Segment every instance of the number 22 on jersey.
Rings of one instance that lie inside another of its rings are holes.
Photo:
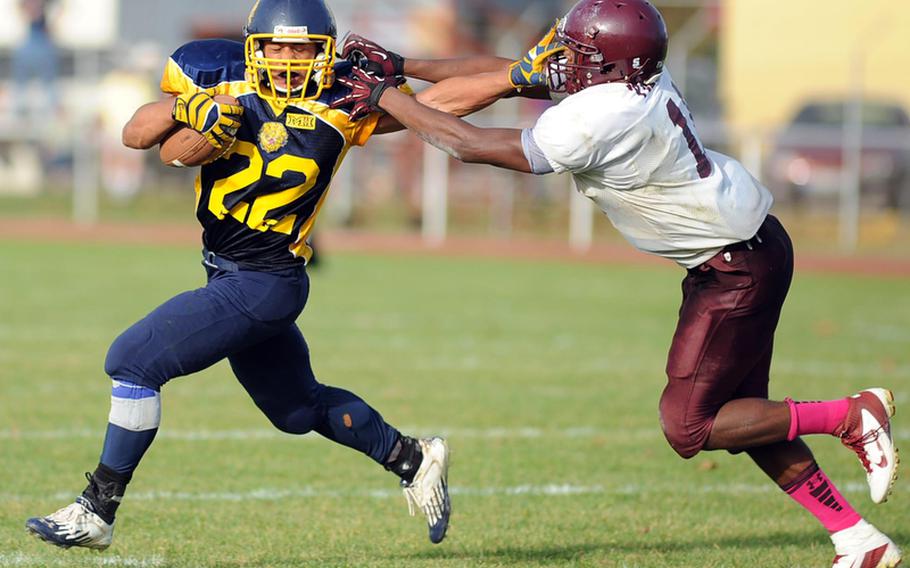
[[[229,210],[225,207],[224,200],[230,194],[245,189],[260,179],[263,166],[263,158],[256,145],[245,141],[237,140],[229,153],[242,155],[249,159],[249,166],[223,179],[214,182],[208,204],[208,208],[219,220],[228,215],[252,229],[260,231],[270,230],[285,234],[291,234],[297,215],[288,215],[280,219],[267,218],[270,212],[293,203],[309,191],[315,184],[320,171],[318,164],[313,159],[285,154],[270,161],[265,170],[266,176],[280,179],[287,171],[302,173],[306,178],[305,183],[276,192],[256,197],[251,204],[244,202],[239,202]]]

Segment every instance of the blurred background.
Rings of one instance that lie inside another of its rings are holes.
[[[910,28],[910,4],[873,0],[858,4],[844,0],[657,0],[671,32],[669,67],[695,114],[699,133],[707,146],[737,157],[775,193],[777,215],[784,217],[802,249],[841,253],[905,256],[910,229],[910,48],[904,31]],[[162,167],[155,152],[130,151],[120,144],[120,130],[137,106],[158,97],[158,81],[167,56],[186,40],[213,37],[239,38],[252,0],[158,0],[0,0],[0,216],[72,221],[74,228],[119,223],[171,223],[193,225],[192,179],[196,171]],[[373,138],[366,147],[350,153],[336,180],[318,227],[321,234],[367,233],[399,235],[433,247],[465,236],[502,241],[547,241],[580,255],[619,239],[606,219],[573,191],[569,176],[535,177],[458,163],[407,132]],[[562,0],[378,0],[370,3],[330,0],[341,35],[351,29],[409,57],[443,57],[487,53],[516,58],[573,4]],[[479,125],[529,127],[549,102],[508,100],[469,119]]]

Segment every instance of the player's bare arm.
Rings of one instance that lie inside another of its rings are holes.
[[[498,100],[512,93],[513,89],[504,70],[500,70],[463,77],[453,77],[442,81],[417,94],[416,100],[426,106],[459,117],[467,116],[489,106]]]
[[[504,72],[514,62],[510,59],[494,56],[474,56],[470,57],[433,60],[408,58],[404,60],[404,76],[435,83],[450,78],[487,73]]]
[[[228,147],[240,125],[239,119],[244,109],[231,98],[230,102],[214,97],[205,91],[191,91],[174,96],[168,96],[159,101],[141,106],[123,129],[123,142],[126,146],[139,149],[148,149],[158,143],[178,124],[183,124],[202,134],[214,148]]]
[[[507,70],[501,70],[463,77],[459,76],[446,79],[418,93],[414,98],[421,104],[432,109],[458,117],[468,116],[489,106],[498,100],[514,93],[514,89],[508,78]],[[380,118],[374,133],[379,134],[398,131],[406,127],[395,116],[388,114]]]
[[[421,105],[458,117],[468,116],[485,108],[502,98],[513,96],[515,92],[506,70],[481,73],[477,75],[450,77],[418,93],[415,98]],[[402,130],[405,126],[392,115],[388,114],[380,118],[374,133],[380,134]],[[536,98],[548,98],[546,88],[535,88],[525,90],[525,93]]]
[[[160,142],[168,132],[172,130],[177,124],[173,117],[174,102],[176,97],[168,96],[158,101],[151,102],[139,107],[132,117],[125,125],[122,132],[122,141],[125,146],[136,149],[147,149],[151,148]]]
[[[512,60],[495,56],[476,56],[446,59],[424,59],[406,58],[360,35],[352,34],[346,38],[342,51],[342,57],[350,60],[370,73],[386,77],[394,75],[409,77],[435,83],[450,77],[470,75],[491,72],[504,71],[512,64]]]
[[[418,94],[416,99],[425,106],[460,117],[482,110],[502,98],[518,95],[529,98],[549,99],[544,68],[546,60],[560,49],[554,41],[555,26],[519,60],[513,61],[496,57],[478,57],[442,60],[420,60],[406,59],[361,36],[351,36],[345,44],[344,54],[370,75],[385,78],[410,76],[436,82],[433,86]],[[403,126],[394,116],[386,115],[379,120],[375,133],[380,134],[401,130]],[[434,65],[440,68],[433,70]]]
[[[360,106],[373,110],[383,110],[388,113],[388,119],[413,131],[424,140],[462,161],[472,163],[484,163],[518,171],[531,173],[532,169],[522,147],[521,129],[489,129],[476,127],[458,117],[429,107],[395,88],[396,82],[394,77],[381,79],[371,75],[359,68],[354,68],[351,77],[339,77],[339,81],[352,92],[335,104],[355,104],[355,109]],[[502,92],[507,81],[503,72],[475,76],[474,90],[490,97],[490,93]],[[442,90],[451,79],[442,82],[433,87]],[[468,87],[471,83],[463,83],[461,87]]]
[[[498,100],[514,92],[504,72],[498,71],[463,77],[453,77],[442,81],[419,93],[414,97],[418,103],[446,114],[461,117],[472,114],[489,106]],[[374,134],[382,134],[403,130],[406,126],[393,115],[387,114],[379,119]]]
[[[531,168],[522,148],[520,129],[478,128],[455,116],[430,108],[401,92],[393,89],[386,89],[379,97],[378,106],[424,140],[465,163],[483,163],[527,173],[531,173]]]

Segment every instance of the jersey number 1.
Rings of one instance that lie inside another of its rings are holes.
[[[692,131],[684,114],[677,104],[671,99],[669,99],[666,106],[672,122],[677,126],[681,128],[689,149],[696,159],[697,169],[700,178],[706,178],[710,176],[712,172],[712,164],[705,154],[698,141]]]

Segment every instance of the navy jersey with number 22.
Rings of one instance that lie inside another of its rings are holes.
[[[227,94],[236,97],[244,109],[236,141],[226,154],[212,163],[202,166],[196,180],[196,215],[203,228],[203,242],[207,249],[246,268],[261,270],[272,270],[303,262],[312,254],[306,240],[327,194],[331,179],[351,145],[363,145],[373,132],[379,115],[375,113],[357,122],[350,122],[346,111],[329,108],[328,104],[347,93],[345,87],[337,86],[325,90],[319,99],[288,105],[273,104],[259,97],[246,78],[243,44],[227,40],[204,40],[189,43],[176,50],[168,61],[161,83],[162,92],[169,94],[204,91],[212,95]],[[350,63],[341,60],[335,67],[336,76],[350,73]]]

